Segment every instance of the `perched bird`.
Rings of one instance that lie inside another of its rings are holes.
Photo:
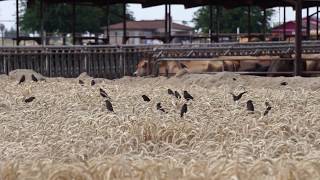
[[[36,97],[31,96],[33,97],[30,97],[24,100],[26,102],[24,103],[29,103],[33,101],[35,98]]]
[[[162,108],[161,103],[157,103],[156,106],[157,110],[164,112],[166,111]]]
[[[265,102],[266,107],[267,107],[263,115],[266,116],[272,108],[268,102]]]
[[[151,101],[150,100],[150,98],[148,96],[144,95],[142,95],[143,100],[147,102]]]
[[[286,82],[281,82],[280,85],[285,86],[289,84]]]
[[[176,98],[181,99],[181,95],[176,91],[175,90],[174,94]]]
[[[32,73],[31,77],[34,82],[38,82],[38,80]]]
[[[110,100],[110,98],[106,92],[102,89],[100,87],[99,92],[100,90],[100,95],[105,98],[109,98]]]
[[[188,110],[187,105],[188,104],[184,104],[181,109],[180,113],[180,117],[183,117],[185,113],[187,113]]]
[[[254,107],[253,102],[252,100],[248,100],[247,103],[247,110],[250,111],[254,111]]]
[[[21,75],[23,76],[21,77],[19,83],[17,84],[20,84],[24,82],[25,82],[25,75]]]
[[[170,95],[174,95],[174,92],[170,89],[168,89],[168,94]]]
[[[93,79],[91,82],[91,86],[94,86],[96,83]]]
[[[109,100],[105,100],[107,109],[112,112],[114,112],[113,107],[110,101]]]
[[[81,80],[79,80],[79,84],[82,85],[84,85],[84,82]]]
[[[238,95],[236,95],[232,93],[229,93],[233,96],[233,100],[236,101],[240,100],[242,96],[246,93],[248,92],[246,91],[244,92],[243,92]]]
[[[194,99],[187,91],[183,91],[183,97],[188,101],[192,99],[193,100]]]
[[[233,81],[236,81],[238,79],[234,78],[233,77]]]

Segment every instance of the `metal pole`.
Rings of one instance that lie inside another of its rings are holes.
[[[307,8],[307,40],[310,40],[310,21],[309,12],[309,8]]]
[[[76,43],[76,26],[75,28],[76,24],[76,4],[75,0],[73,0],[72,3],[72,37],[73,41],[72,39],[72,44],[75,45]]]
[[[40,0],[40,24],[41,22],[40,28],[41,44],[44,45],[45,45],[44,32],[44,4],[43,0]]]
[[[216,42],[219,42],[219,38],[220,26],[220,16],[219,18],[220,14],[220,10],[219,6],[216,6]]]
[[[171,32],[172,26],[171,28],[172,24],[171,10],[171,6],[169,3],[168,7],[169,11],[168,20],[169,18],[168,31],[168,38],[169,42],[168,40],[169,44],[171,41]]]
[[[127,25],[126,22],[127,24],[126,19],[127,21],[126,16],[126,3],[123,3],[123,37],[122,44],[126,44],[127,38]]]
[[[295,53],[294,70],[294,75],[296,76],[300,76],[302,75],[302,71],[303,65],[302,58],[301,54],[302,54],[302,17],[302,0],[297,0],[296,2],[296,6],[295,8],[296,12],[295,14],[296,18],[295,37]]]
[[[264,9],[263,12],[263,36],[264,42],[266,40],[266,36],[267,22],[267,16],[266,12],[267,14],[266,9]]]
[[[283,10],[283,14],[284,12],[283,17],[283,39],[285,42],[286,38],[286,8],[284,5]]]
[[[252,41],[251,40],[251,8],[249,4],[248,9],[248,42]]]
[[[317,6],[317,20],[316,24],[317,28],[316,26],[317,33],[316,31],[317,40],[319,40],[319,6]]]
[[[20,37],[19,36],[19,0],[16,0],[16,45],[19,46]]]
[[[109,15],[110,11],[109,13],[110,9],[110,5],[108,4],[106,8],[107,23],[106,21],[107,25],[106,23],[107,27],[106,25],[107,29],[106,28],[107,32],[107,35],[106,33],[107,38],[107,42],[105,43],[110,44],[110,26],[109,28],[110,24],[110,19]]]
[[[165,43],[168,43],[168,14],[167,16],[168,12],[168,6],[166,3],[165,8]]]
[[[209,19],[210,23],[209,21],[210,24],[209,31],[210,43],[213,43],[214,39],[213,38],[213,5],[209,5],[209,14],[210,18],[209,16],[210,20]]]

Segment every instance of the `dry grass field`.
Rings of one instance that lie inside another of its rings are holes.
[[[96,79],[96,86],[89,85],[92,78],[85,76],[78,77],[86,83],[82,87],[77,79],[49,78],[41,82],[31,82],[28,73],[26,82],[18,86],[19,72],[10,76],[0,76],[0,180],[22,179],[43,180],[79,180],[130,179],[192,179],[241,180],[301,180],[320,179],[320,78],[274,78],[241,76],[225,73],[214,75],[186,75],[180,78],[134,78],[126,77],[116,81]],[[194,97],[194,101],[179,100],[167,93],[168,88],[179,91],[186,90]],[[104,99],[99,94],[99,88],[103,88],[111,98],[115,113],[106,110]],[[249,91],[237,103],[233,102],[230,92],[238,93],[245,90]],[[255,107],[254,113],[247,112],[246,107],[247,100],[252,100]],[[185,102],[188,106],[188,111],[184,117],[180,118],[180,109]],[[262,116],[266,108],[265,102],[269,102],[272,108],[268,115]],[[155,105],[160,101],[167,114],[157,110]],[[33,95],[36,100],[25,104],[24,99]],[[141,97],[144,93],[152,99],[145,103]],[[279,84],[284,81],[288,82],[287,87]]]

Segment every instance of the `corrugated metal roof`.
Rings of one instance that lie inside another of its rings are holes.
[[[259,6],[263,8],[268,8],[282,6],[292,6],[294,5],[288,2],[292,1],[296,1],[294,0],[44,0],[45,2],[50,3],[71,3],[74,1],[78,4],[91,5],[105,5],[109,4],[128,3],[135,3],[140,4],[144,7],[148,7],[166,4],[178,4],[183,5],[188,8],[199,6],[210,5],[218,5],[223,6],[226,8],[232,8],[242,6],[246,6],[250,5],[255,6]],[[304,0],[303,5],[305,7],[310,7],[320,5],[320,0]],[[28,0],[28,4],[30,5],[36,0]]]

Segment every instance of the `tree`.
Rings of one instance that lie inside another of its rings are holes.
[[[44,27],[46,32],[53,33],[68,33],[72,32],[72,6],[69,4],[51,4],[46,7],[44,15]],[[106,7],[80,6],[76,6],[76,32],[79,33],[89,32],[92,33],[96,33],[103,32],[101,28],[107,24],[107,14]],[[26,8],[26,3],[23,3],[24,13],[21,19],[21,26],[23,31],[30,32],[40,31],[40,4],[39,0],[37,0],[35,4],[31,8]],[[109,18],[110,24],[117,23],[122,21],[122,5],[111,5],[110,8]],[[127,17],[129,20],[133,20],[132,12],[127,13]]]
[[[220,32],[227,33],[236,33],[239,26],[241,32],[248,32],[248,27],[247,23],[248,21],[248,7],[240,7],[232,9],[227,10],[225,9],[220,12],[219,16],[220,22],[219,24],[220,28]],[[194,15],[193,22],[195,22],[195,29],[204,32],[209,33],[210,20],[209,7],[207,6],[198,10]],[[255,32],[258,33],[263,32],[263,12],[260,8],[256,7],[251,7],[251,32]],[[272,9],[267,9],[267,30],[270,30],[271,26],[270,25],[271,18],[274,12]],[[216,8],[213,8],[213,25],[216,26],[216,19],[217,13]],[[214,29],[215,32],[215,26]]]

